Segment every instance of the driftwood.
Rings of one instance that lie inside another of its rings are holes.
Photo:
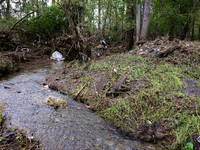
[[[111,90],[111,93],[115,92],[120,90],[122,84],[128,75],[131,71],[128,71],[120,80]]]
[[[159,58],[168,56],[168,54],[170,54],[177,49],[181,49],[182,45],[177,45],[170,47],[164,50],[159,52],[158,54],[157,52],[157,55]]]

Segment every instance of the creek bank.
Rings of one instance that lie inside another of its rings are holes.
[[[170,107],[173,111],[172,116],[177,116],[176,111],[179,110],[180,114],[183,114],[185,110],[194,112],[199,102],[199,83],[197,74],[199,74],[200,72],[198,64],[191,62],[193,66],[191,69],[189,61],[186,65],[184,62],[177,60],[178,64],[173,61],[168,61],[167,57],[161,58],[158,59],[157,55],[146,57],[139,57],[137,53],[131,52],[124,54],[116,54],[109,56],[80,65],[79,61],[73,61],[65,65],[63,69],[59,70],[54,74],[47,76],[46,81],[50,88],[65,94],[70,94],[73,98],[86,104],[88,109],[92,109],[115,125],[119,131],[128,136],[134,138],[138,138],[146,142],[152,142],[164,148],[165,147],[177,149],[185,146],[186,140],[176,143],[177,138],[174,133],[179,134],[177,130],[178,126],[184,123],[180,120],[177,120],[179,125],[175,126],[174,119],[172,119],[167,112]],[[192,90],[196,90],[195,95],[192,95],[190,91],[192,85],[188,86],[187,81],[191,79],[183,79],[188,76],[197,80],[194,80],[196,87]],[[187,138],[188,134],[187,132],[184,138],[192,142],[196,147],[200,146],[194,139]],[[191,60],[196,57],[194,52],[194,55],[190,55]],[[196,134],[197,130],[196,129],[189,134]],[[167,85],[165,81],[170,82]],[[188,114],[190,117],[194,114]],[[195,70],[195,74],[191,73]]]
[[[118,134],[116,129],[112,126],[108,125],[106,121],[85,107],[85,105],[70,98],[69,97],[58,92],[47,88],[43,88],[42,85],[45,81],[46,76],[62,68],[62,62],[57,62],[49,65],[39,66],[22,71],[15,74],[11,74],[6,78],[1,78],[0,85],[0,93],[3,103],[7,103],[8,106],[5,110],[7,119],[6,124],[8,128],[17,128],[24,131],[28,136],[33,135],[34,139],[37,140],[42,136],[39,142],[45,150],[60,149],[66,150],[83,149],[125,149],[129,150],[134,149],[142,150],[147,149],[156,149],[154,145],[142,143],[137,140],[130,140],[130,138]],[[67,100],[66,110],[62,108],[59,112],[53,107],[46,104],[46,103],[50,96],[56,99],[60,99]],[[10,88],[3,88],[8,87]]]

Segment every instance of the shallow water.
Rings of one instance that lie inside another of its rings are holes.
[[[42,88],[42,83],[44,83],[47,75],[54,72],[58,69],[62,67],[62,63],[52,63],[54,64],[34,68],[10,75],[1,79],[0,84],[0,92],[1,98],[3,102],[8,104],[8,107],[6,108],[7,124],[8,127],[21,129],[27,132],[27,134],[30,138],[33,134],[34,139],[39,139],[44,132],[44,134],[40,140],[41,145],[47,150],[65,150],[88,149],[109,149],[113,150],[150,149],[155,149],[152,145],[148,144],[140,143],[142,142],[132,140],[117,133],[117,130],[113,127],[109,125],[100,117],[91,111],[86,108],[84,104],[77,102],[72,99],[68,99],[66,95],[63,95],[56,91],[48,89]],[[52,107],[48,106],[44,103],[49,96],[57,98],[67,99],[67,109],[62,109],[56,117],[57,111]],[[45,132],[45,131],[50,124],[50,128]],[[51,123],[55,116],[55,119],[52,124]]]

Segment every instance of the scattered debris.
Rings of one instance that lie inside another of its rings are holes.
[[[197,139],[196,137],[197,142],[200,143],[200,135]]]
[[[132,53],[133,53],[134,53],[135,50],[137,54],[144,57],[148,57],[153,54],[155,54],[156,57],[163,58],[167,61],[169,62],[170,61],[174,63],[177,63],[174,61],[179,60],[183,63],[186,64],[190,62],[195,62],[195,58],[194,58],[193,54],[199,56],[200,56],[200,47],[198,43],[199,42],[182,41],[178,39],[175,39],[172,41],[169,40],[169,37],[159,37],[159,38],[153,41],[147,42],[142,44],[138,44],[140,45],[134,49]],[[130,53],[131,55],[131,52],[129,52]]]

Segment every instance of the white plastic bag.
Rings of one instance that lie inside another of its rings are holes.
[[[60,61],[64,60],[66,58],[63,58],[62,54],[60,52],[56,51],[55,51],[50,58],[51,59],[55,60]]]

